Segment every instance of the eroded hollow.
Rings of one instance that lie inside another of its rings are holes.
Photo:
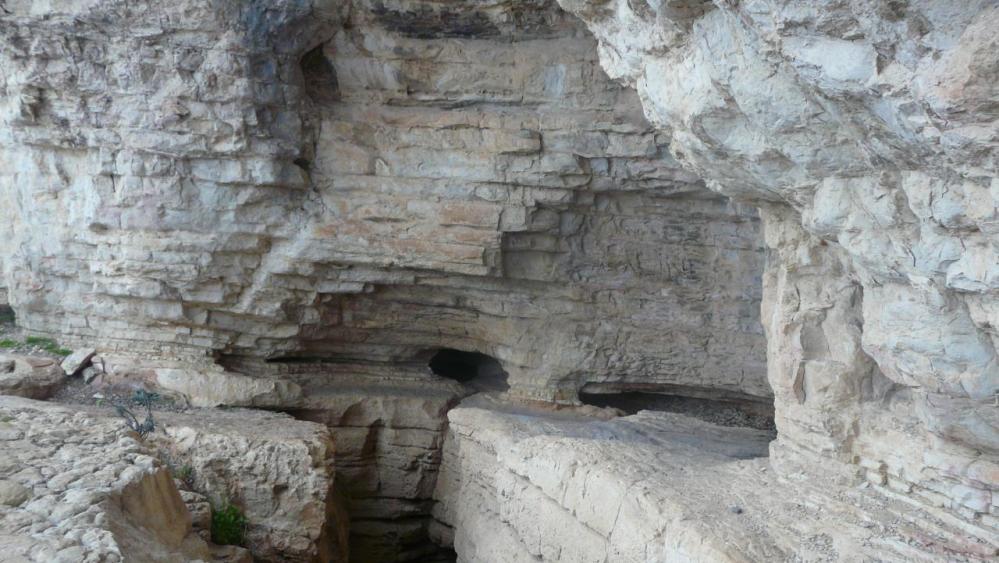
[[[594,406],[618,408],[628,414],[635,414],[642,410],[673,412],[690,416],[722,426],[735,427],[745,427],[768,431],[776,435],[773,404],[770,400],[741,394],[721,392],[717,390],[677,385],[612,386],[589,383],[578,392],[581,403]]]
[[[508,375],[498,360],[488,355],[477,352],[470,352],[447,348],[436,350],[427,365],[433,373],[440,376],[458,381],[477,391],[505,391],[509,390]]]
[[[334,65],[326,56],[324,52],[324,43],[307,52],[300,60],[300,67],[303,77],[306,94],[313,102],[320,106],[331,106],[340,100],[340,92],[339,83]]]

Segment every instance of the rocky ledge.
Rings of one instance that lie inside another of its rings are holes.
[[[767,459],[770,436],[763,430],[722,427],[680,414],[645,411],[633,416],[607,419],[473,400],[451,411],[442,467],[436,493],[437,540],[454,545],[461,561],[517,562],[530,561],[615,562],[684,561],[739,562],[766,561],[981,561],[999,554],[999,535],[969,535],[969,529],[943,511],[922,509],[903,498],[868,485],[832,491],[803,474],[780,478]]]
[[[143,440],[109,409],[63,405],[0,395],[0,440],[4,454],[0,464],[0,543],[5,561],[60,562],[133,562],[220,561],[239,563],[254,561],[346,561],[346,522],[337,516],[339,507],[333,498],[332,444],[326,427],[258,411],[203,411],[185,414],[154,413],[157,429]],[[242,547],[212,545],[212,511],[234,505],[247,521]]]

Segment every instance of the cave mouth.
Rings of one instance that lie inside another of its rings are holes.
[[[586,405],[616,408],[630,415],[645,410],[683,414],[721,426],[734,427],[747,427],[770,432],[776,437],[773,403],[770,399],[704,388],[675,385],[662,385],[612,386],[591,383],[583,386],[579,393],[579,400]]]
[[[13,325],[16,321],[16,315],[14,309],[8,305],[4,304],[0,304],[0,324],[8,324]]]
[[[477,352],[470,352],[448,348],[443,348],[435,351],[429,361],[428,366],[433,373],[439,376],[457,381],[478,391],[509,391],[508,375],[498,360],[488,355]]]
[[[340,101],[341,96],[338,78],[334,65],[327,57],[324,52],[326,44],[321,44],[303,55],[299,64],[302,74],[306,95],[316,104],[321,107],[330,107]]]

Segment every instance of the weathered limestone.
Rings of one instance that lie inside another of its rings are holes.
[[[336,490],[346,501],[346,508],[350,515],[350,552],[353,561],[430,561],[440,551],[428,538],[433,497],[446,425],[446,413],[467,391],[458,383],[438,378],[429,379],[421,365],[388,367],[368,364],[278,364],[275,374],[302,387],[302,399],[284,409],[297,418],[327,425],[336,442]],[[243,370],[254,371],[250,365],[240,365]]]
[[[123,431],[119,421],[40,402],[14,397],[0,397],[0,484],[0,549],[6,562],[102,562],[147,561],[154,562],[239,560],[216,559],[210,546],[191,532],[189,515],[166,469],[131,435]]]
[[[80,374],[84,369],[88,367],[92,359],[96,354],[95,348],[81,348],[74,351],[61,362],[61,367],[67,376],[75,376]]]
[[[292,419],[286,415],[239,409],[224,410],[197,410],[189,414],[157,413],[156,420],[164,433],[154,433],[148,438],[171,463],[175,471],[187,468],[191,488],[206,497],[215,507],[230,503],[239,507],[248,520],[245,546],[257,561],[276,561],[327,562],[346,561],[347,547],[345,540],[346,524],[334,497],[334,445],[327,429],[322,426]]]
[[[52,395],[58,387],[65,379],[66,375],[57,361],[51,359],[31,356],[11,355],[0,354],[0,395],[13,395],[33,399],[45,399]]]
[[[861,476],[933,506],[941,506],[992,532],[999,526],[995,505],[989,500],[999,484],[994,473],[983,481],[971,476],[970,467],[998,467],[999,411],[994,407],[999,385],[996,272],[999,267],[999,197],[997,193],[997,79],[999,7],[995,2],[816,2],[800,1],[634,3],[623,1],[560,0],[561,5],[581,17],[600,42],[601,63],[610,76],[636,87],[649,120],[670,137],[671,151],[714,190],[761,206],[770,251],[762,319],[768,331],[769,380],[774,390],[780,436],[775,452],[783,464],[817,468],[831,458],[842,461],[844,476]]]
[[[762,246],[755,212],[712,194],[665,152],[664,139],[647,125],[636,95],[609,80],[598,67],[594,42],[578,22],[547,1],[460,5],[433,1],[388,2],[184,1],[167,9],[154,2],[121,9],[116,1],[54,2],[43,11],[26,2],[7,2],[0,53],[8,110],[0,119],[0,165],[3,282],[25,328],[102,345],[102,352],[189,358],[211,354],[422,362],[437,347],[489,353],[503,363],[515,395],[570,402],[588,381],[692,385],[766,397],[763,333],[758,323]]]
[[[0,546],[10,546],[12,561],[227,561],[241,563],[251,556],[256,561],[346,562],[346,516],[334,495],[333,446],[327,428],[278,414],[243,410],[202,410],[180,413],[155,412],[156,430],[140,443],[108,409],[84,409],[0,396],[0,437],[5,455],[0,462]],[[245,549],[207,545],[212,509],[228,503],[237,506],[247,519]],[[173,481],[179,474],[187,478],[183,485],[198,492],[178,492]],[[198,507],[196,527],[186,506]]]
[[[674,561],[778,561],[790,559],[825,561],[979,561],[997,555],[999,534],[971,538],[959,523],[941,524],[938,515],[885,497],[869,488],[842,489],[833,494],[823,483],[782,481],[770,469],[766,456],[768,435],[758,430],[725,428],[677,414],[646,412],[605,422],[576,415],[547,413],[478,401],[449,411],[450,424],[436,495],[437,539],[455,546],[459,561],[521,562],[526,561],[621,562]]]
[[[336,470],[347,477],[360,552],[397,560],[422,558],[446,410],[468,390],[430,375],[423,366],[442,347],[495,356],[509,375],[510,397],[572,404],[583,386],[774,398],[779,437],[769,450],[784,485],[760,476],[763,462],[733,462],[730,450],[691,452],[688,440],[713,448],[729,438],[668,438],[664,421],[700,436],[701,425],[650,415],[597,427],[596,436],[519,433],[490,418],[455,414],[452,447],[482,508],[455,506],[445,479],[440,520],[456,525],[453,544],[465,560],[688,557],[700,559],[993,557],[999,511],[999,215],[996,2],[609,0],[559,0],[580,22],[543,0],[456,3],[442,0],[182,0],[165,7],[153,2],[7,0],[0,11],[0,303],[11,302],[25,328],[126,358],[88,373],[102,383],[149,384],[198,406],[235,405],[285,410],[328,426],[344,446]],[[298,537],[283,522],[258,549],[290,549],[301,559],[321,550],[317,515]],[[724,512],[702,483],[679,472],[689,465],[742,496],[741,512]],[[46,395],[46,379],[0,375],[16,393]],[[626,496],[630,502],[620,528],[595,509]],[[912,530],[891,527],[902,502],[914,502]],[[753,518],[768,496],[790,499],[764,521]],[[591,476],[613,499],[584,495],[576,479]],[[243,439],[195,431],[214,447]],[[641,474],[649,492],[614,488]],[[16,483],[2,489],[11,505],[24,496]],[[825,538],[808,531],[838,521]],[[0,372],[32,375],[8,361]],[[580,476],[559,472],[572,463]]]

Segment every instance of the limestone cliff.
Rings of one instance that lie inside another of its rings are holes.
[[[714,190],[761,206],[769,250],[762,319],[767,329],[769,378],[775,393],[781,457],[790,463],[805,452],[844,461],[850,474],[860,465],[869,479],[951,510],[993,529],[997,526],[994,498],[999,457],[999,362],[995,351],[999,340],[999,196],[997,179],[999,96],[997,85],[999,6],[994,1],[954,2],[667,1],[653,2],[561,0],[561,5],[581,17],[600,42],[601,63],[609,75],[637,89],[647,116],[670,139],[671,151]]]
[[[616,554],[638,561],[678,555],[715,560],[762,560],[771,556],[972,560],[999,554],[999,31],[998,0],[210,0],[3,0],[0,11],[0,305],[9,302],[26,331],[98,348],[101,381],[148,385],[196,406],[242,406],[280,410],[329,426],[337,446],[332,462],[352,520],[350,543],[354,559],[421,560],[438,553],[426,534],[457,548],[459,560],[559,560],[562,548],[582,550],[572,560]],[[773,404],[778,432],[767,461],[742,462],[732,440],[765,441],[766,433],[719,430],[681,417],[647,414],[607,424],[531,414],[540,427],[524,431],[518,402],[553,409],[578,404],[582,392],[645,392]],[[784,490],[790,498],[772,518],[727,516],[704,482],[677,475],[690,467],[723,481],[727,491],[761,507]],[[434,365],[488,374],[495,412],[451,408],[479,387]],[[798,509],[794,499],[826,505],[846,523],[823,537],[794,533],[822,525],[822,510]],[[603,499],[575,480],[577,471],[607,485],[629,483]],[[620,529],[593,505],[609,498],[627,513]],[[39,370],[8,365],[11,390]],[[478,506],[455,503],[464,486]],[[481,536],[494,527],[505,535],[491,544]],[[670,527],[694,509],[696,523]],[[321,548],[298,540],[301,555]]]

